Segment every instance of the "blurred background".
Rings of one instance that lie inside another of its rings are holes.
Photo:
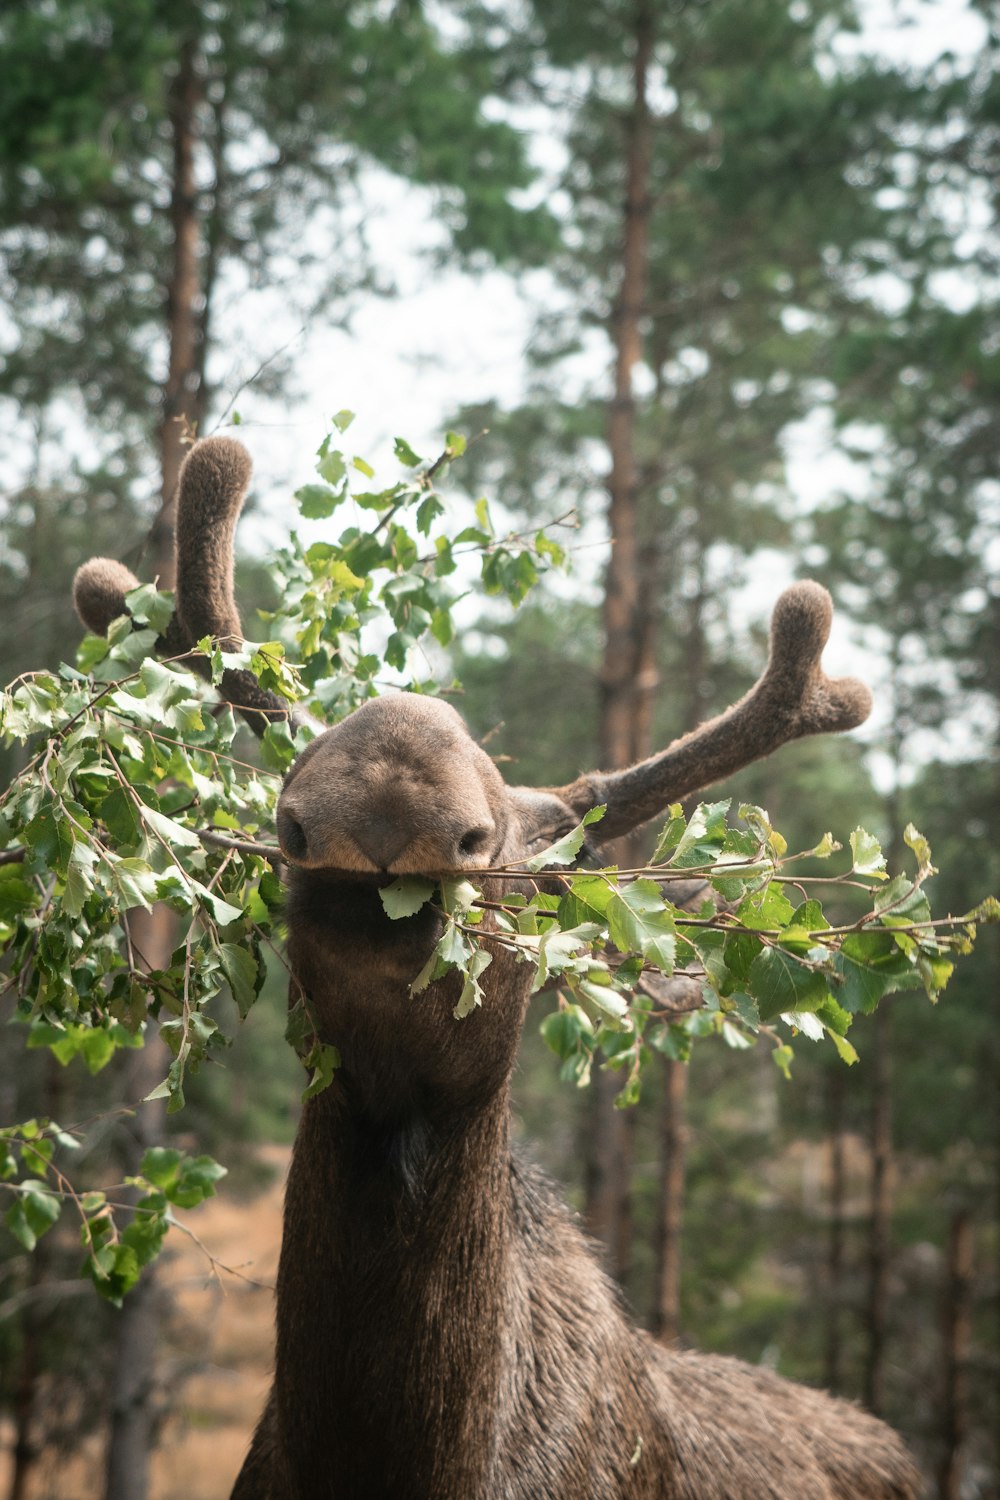
[[[830,669],[864,674],[877,695],[873,721],[850,740],[801,742],[739,776],[735,796],[763,804],[794,847],[867,826],[902,863],[901,829],[911,819],[933,844],[936,910],[962,912],[999,885],[1000,731],[1000,11],[987,0],[357,0],[7,0],[0,15],[0,674],[72,661],[80,632],[68,599],[73,569],[97,551],[169,580],[170,503],[186,436],[238,428],[257,465],[239,584],[247,631],[272,599],[266,554],[295,521],[291,491],[307,479],[332,412],[355,409],[352,446],[374,463],[389,461],[395,434],[434,457],[449,426],[477,439],[450,478],[518,527],[577,513],[572,575],[535,592],[514,619],[470,598],[462,640],[438,670],[464,684],[459,705],[512,781],[555,783],[662,745],[743,693],[764,662],[768,605],[794,576],[819,577],[839,605]],[[530,1019],[517,1083],[522,1132],[597,1233],[637,1315],[666,1340],[730,1352],[859,1399],[900,1428],[940,1500],[1000,1496],[1000,946],[996,927],[983,932],[937,1007],[903,993],[851,1030],[862,1061],[851,1070],[801,1040],[789,1082],[760,1051],[703,1045],[689,1067],[663,1059],[634,1111],[613,1110],[618,1078],[603,1072],[586,1092],[561,1083]],[[24,1049],[14,1029],[0,1049],[0,1125],[36,1114],[89,1125],[82,1174],[119,1176],[139,1146],[168,1132],[219,1156],[230,1175],[144,1288],[115,1311],[77,1277],[80,1250],[69,1231],[29,1259],[0,1227],[0,1500],[211,1500],[228,1495],[267,1387],[282,1181],[300,1088],[278,974],[243,1026],[221,1007],[233,1051],[194,1082],[178,1119],[124,1120],[117,1107],[146,1091],[134,1061],[94,1076]]]

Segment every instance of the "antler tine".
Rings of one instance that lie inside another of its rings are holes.
[[[210,635],[233,647],[242,644],[242,628],[233,593],[233,546],[235,529],[251,477],[251,459],[241,444],[227,437],[212,437],[195,444],[183,464],[179,480],[177,527],[177,579],[175,612],[157,647],[164,656],[180,656],[190,651],[196,641]],[[105,634],[114,619],[127,612],[126,596],[139,582],[127,567],[111,559],[93,558],[78,568],[73,585],[74,604],[84,624],[95,633]],[[226,669],[219,687],[222,697],[238,710],[257,735],[262,735],[269,723],[289,719],[294,726],[307,722],[323,727],[302,711],[291,708],[286,701],[262,688],[250,671]],[[204,676],[210,675],[209,665],[202,657],[192,656],[190,666]]]
[[[126,594],[139,586],[139,581],[126,566],[112,559],[98,557],[89,560],[79,567],[74,577],[72,589],[74,606],[84,625],[94,634],[105,635],[115,619],[128,612]],[[175,611],[162,637],[158,638],[157,646],[161,655],[172,657],[184,654],[191,644]]]
[[[233,648],[243,644],[242,627],[233,592],[234,535],[253,469],[248,451],[234,439],[218,436],[202,440],[192,447],[180,472],[177,517],[177,612],[191,644],[208,635]],[[317,723],[308,714],[292,708],[286,701],[262,688],[251,672],[240,669],[227,669],[221,678],[220,692],[259,736],[272,721],[289,720],[294,727],[305,722]]]
[[[111,559],[96,557],[79,566],[74,576],[72,588],[74,606],[83,623],[94,635],[105,635],[114,620],[127,612],[125,595],[139,586],[139,581],[125,565]]]
[[[793,584],[779,597],[772,615],[769,662],[762,676],[748,694],[722,714],[676,741],[657,755],[622,772],[585,774],[556,794],[580,812],[604,802],[608,808],[600,827],[601,840],[625,835],[683,796],[723,778],[797,738],[817,733],[846,731],[865,721],[871,711],[871,695],[865,684],[854,678],[828,679],[819,661],[829,635],[833,605],[827,590],[811,580]]]

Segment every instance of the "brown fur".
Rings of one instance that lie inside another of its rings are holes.
[[[797,586],[778,602],[768,672],[737,707],[630,773],[582,777],[568,789],[509,789],[451,707],[438,700],[400,695],[374,700],[317,739],[292,767],[278,805],[278,834],[289,864],[289,954],[296,985],[306,992],[321,1036],[339,1048],[343,1062],[328,1090],[305,1104],[289,1177],[277,1298],[277,1350],[274,1386],[232,1500],[744,1500],[913,1500],[918,1484],[904,1447],[889,1429],[859,1409],[734,1360],[668,1352],[631,1323],[584,1235],[541,1177],[511,1151],[509,1085],[528,999],[531,970],[494,942],[480,1009],[460,1023],[453,1018],[458,981],[451,975],[413,997],[409,987],[441,932],[431,909],[392,923],[382,909],[378,885],[402,873],[441,874],[513,861],[573,825],[592,800],[608,798],[612,833],[626,832],[675,797],[757,757],[787,738],[857,721],[868,701],[860,684],[829,683],[817,665],[829,623],[828,596],[812,584]],[[219,465],[198,461],[211,439],[189,457],[180,515],[201,515],[204,545],[212,546],[211,506],[226,501]],[[194,565],[213,599],[231,600],[227,558]],[[492,875],[482,883],[488,899],[510,888],[511,879]],[[199,627],[216,630],[207,597]],[[225,608],[217,626],[234,633]]]

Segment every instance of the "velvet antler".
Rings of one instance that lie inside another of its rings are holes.
[[[206,635],[218,640],[233,650],[243,642],[242,627],[233,592],[234,533],[253,470],[249,455],[240,443],[225,437],[212,437],[195,444],[188,455],[180,473],[177,515],[177,580],[175,613],[159,645],[162,655],[181,656]],[[73,585],[74,604],[84,624],[96,634],[105,634],[113,619],[127,612],[126,595],[139,582],[126,566],[106,558],[94,558],[79,567]],[[290,720],[295,726],[309,717],[262,687],[250,671],[229,669],[223,675],[220,694],[237,709],[256,734],[261,735],[271,721]],[[204,658],[194,656],[189,665],[206,677],[210,670]]]
[[[786,742],[811,734],[849,730],[864,722],[871,710],[871,695],[865,684],[854,678],[831,679],[825,675],[819,662],[830,631],[833,604],[827,590],[811,580],[794,583],[779,598],[772,614],[769,662],[757,684],[736,704],[649,759],[623,771],[586,774],[554,793],[581,813],[602,802],[608,807],[599,829],[601,840],[622,836],[658,814],[673,801],[729,775],[767,755]]]

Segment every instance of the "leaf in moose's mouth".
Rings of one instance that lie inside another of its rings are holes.
[[[403,875],[390,884],[379,888],[379,893],[384,908],[388,916],[393,920],[414,915],[422,908],[434,893],[436,886],[434,881],[418,876]]]

